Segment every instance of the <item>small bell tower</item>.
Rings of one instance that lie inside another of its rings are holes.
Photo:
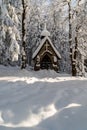
[[[41,39],[44,39],[46,37],[50,37],[50,32],[47,30],[46,23],[44,24],[44,28],[41,34]]]

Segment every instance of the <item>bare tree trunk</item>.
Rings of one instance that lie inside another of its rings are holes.
[[[76,76],[77,74],[77,62],[76,64],[77,60],[76,62],[77,58],[77,51],[78,43],[77,34],[75,37],[75,50],[73,55],[73,59],[72,62],[73,60],[72,65],[72,76]]]
[[[70,50],[70,54],[71,66],[71,72],[73,77],[73,68],[72,64],[73,60],[72,62],[73,58],[72,60],[73,55],[72,46],[72,29],[71,18],[72,20],[71,12],[71,8],[70,1],[68,2],[68,6],[69,12],[68,10],[69,16],[69,42]]]
[[[72,67],[72,75],[75,76],[77,75],[77,55],[78,43],[78,33],[79,27],[78,29],[77,24],[76,22],[76,26],[75,33],[76,31],[75,42],[75,50],[73,54]],[[78,12],[76,10],[76,20],[77,18]]]
[[[22,62],[21,69],[27,68],[26,67],[26,42],[24,41],[25,33],[25,23],[26,11],[25,13],[26,9],[25,5],[24,0],[22,0],[23,13],[22,14]]]

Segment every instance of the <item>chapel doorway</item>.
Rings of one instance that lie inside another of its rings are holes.
[[[46,70],[51,69],[52,69],[52,63],[50,57],[46,54],[41,61],[41,69],[48,69]]]

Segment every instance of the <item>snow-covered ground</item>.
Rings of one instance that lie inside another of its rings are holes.
[[[53,71],[39,71],[37,72],[25,70],[20,70],[19,68],[11,67],[6,67],[0,66],[0,130],[87,130],[87,78],[76,77],[72,77],[68,75],[60,74],[57,73]]]

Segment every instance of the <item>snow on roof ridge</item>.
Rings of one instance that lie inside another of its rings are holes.
[[[57,50],[52,43],[49,37],[47,35],[41,42],[39,46],[38,46],[36,50],[33,54],[32,58],[34,59],[40,50],[41,48],[44,44],[46,40],[48,40],[51,46],[55,52],[57,56],[61,59],[61,56]]]

